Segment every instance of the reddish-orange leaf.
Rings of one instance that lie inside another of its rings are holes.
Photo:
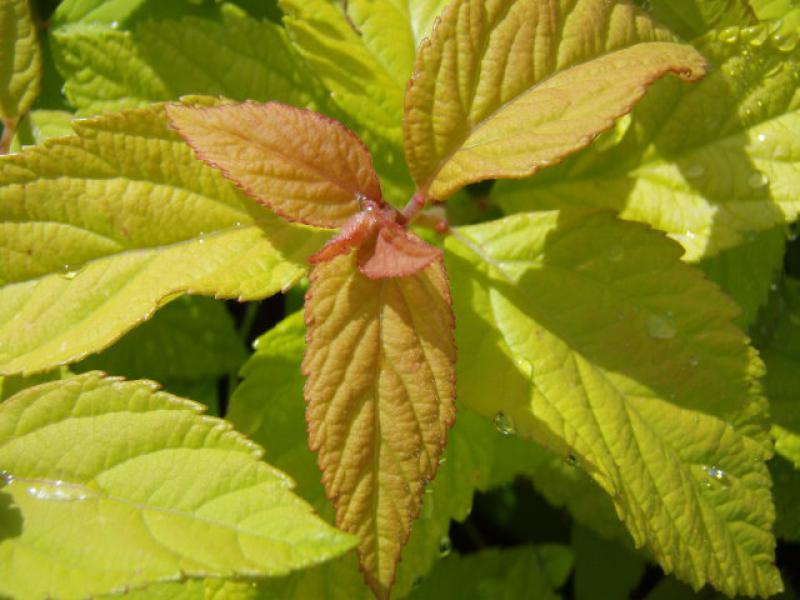
[[[359,251],[354,248],[314,266],[305,311],[308,328],[307,350],[302,369],[308,377],[305,388],[310,444],[323,471],[323,483],[336,508],[337,526],[359,537],[359,560],[367,582],[380,599],[389,596],[401,550],[408,538],[413,520],[419,515],[425,483],[434,477],[448,428],[454,422],[454,375],[455,349],[448,280],[440,257],[410,276],[371,279],[362,274],[357,265]],[[389,244],[399,244],[390,235]]]
[[[278,103],[261,104],[249,101],[244,103],[205,107],[172,104],[167,109],[173,128],[193,147],[199,159],[217,168],[252,197],[288,220],[322,227],[339,228],[359,211],[367,199],[382,205],[380,185],[368,151],[358,137],[338,122],[313,112]]]

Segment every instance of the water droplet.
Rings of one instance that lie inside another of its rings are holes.
[[[741,36],[743,40],[747,41],[751,46],[756,48],[762,46],[768,37],[768,33],[766,27],[760,26],[754,26],[752,27],[748,27],[741,30]]]
[[[439,544],[439,556],[443,558],[449,556],[453,548],[451,539],[447,536],[445,536],[440,539]]]
[[[676,333],[676,329],[669,314],[664,315],[651,315],[647,320],[645,325],[648,335],[653,338],[663,340],[673,338]]]
[[[68,484],[62,481],[55,481],[51,483],[44,482],[29,486],[27,490],[29,494],[37,499],[55,501],[79,501],[87,499],[91,496],[85,488]]]
[[[690,230],[686,230],[684,234],[684,237],[689,240],[693,240],[696,239],[697,235],[694,231]]]
[[[751,174],[748,179],[748,185],[755,189],[763,188],[765,186],[769,183],[769,179],[764,173],[756,171]]]
[[[624,257],[624,247],[620,245],[614,245],[609,249],[608,254],[608,260],[612,262],[620,262]]]
[[[533,366],[529,360],[522,358],[516,359],[516,363],[521,372],[527,379],[531,379],[534,371]]]
[[[77,275],[77,271],[72,269],[68,263],[63,266],[63,272],[62,276],[67,279],[70,280],[74,279]]]
[[[566,456],[565,461],[568,466],[572,467],[576,467],[579,465],[579,461],[577,457],[573,454],[572,455],[571,453]]]
[[[205,242],[206,233],[202,231],[200,231],[198,235],[198,240],[199,244],[204,244]]]
[[[756,141],[760,143],[764,143],[766,141],[767,137],[768,136],[764,133],[761,133],[756,136]]]
[[[736,27],[729,27],[724,29],[719,33],[718,38],[720,42],[727,43],[733,43],[737,41],[739,37],[739,29]]]
[[[780,33],[776,33],[771,38],[772,45],[778,50],[785,53],[791,52],[797,47],[797,35],[793,33],[788,33],[784,34]]]
[[[504,435],[511,435],[517,433],[513,422],[511,418],[503,412],[501,411],[496,414],[494,418],[494,422],[495,426],[500,433]]]
[[[3,486],[10,485],[13,481],[13,476],[9,473],[5,471],[0,470],[0,488],[5,487]]]
[[[447,458],[445,454],[441,455],[438,461],[439,466],[440,465],[443,465],[445,462],[446,464]]]
[[[240,221],[236,221],[234,224],[234,227],[237,228],[241,228],[243,225],[244,224]]]
[[[695,179],[701,177],[705,174],[705,168],[702,164],[696,163],[687,167],[684,171],[685,176],[689,178]]]
[[[729,479],[725,471],[716,465],[708,466],[703,464],[702,469],[706,475],[705,483],[706,487],[711,487],[712,484],[721,484],[726,486],[730,484]]]
[[[700,361],[698,357],[696,356],[691,356],[688,361],[690,366],[692,367],[696,367],[699,365]]]
[[[110,23],[110,27],[113,29],[117,29],[120,27],[120,23],[117,21],[113,21]]]

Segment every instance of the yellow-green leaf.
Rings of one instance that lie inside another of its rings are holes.
[[[771,454],[764,402],[754,380],[761,368],[743,333],[731,323],[737,308],[697,271],[680,261],[681,248],[660,234],[599,211],[562,211],[524,214],[456,230],[446,245],[457,323],[457,342],[462,351],[458,362],[459,399],[490,417],[501,410],[522,436],[534,438],[586,471],[609,495],[637,545],[645,547],[664,569],[697,587],[708,582],[724,592],[769,595],[781,589],[780,577],[774,566],[773,509],[766,460]]]
[[[50,140],[39,146],[0,161],[0,373],[30,372],[73,361],[104,348],[175,295],[185,293],[247,299],[261,298],[287,288],[304,275],[306,258],[324,244],[325,233],[285,222],[235,189],[218,172],[195,159],[190,148],[167,127],[163,106],[157,106],[76,122],[77,136]]]
[[[705,61],[693,47],[672,43],[672,34],[654,24],[647,15],[628,3],[599,0],[558,1],[526,0],[457,0],[444,11],[440,24],[434,29],[430,42],[422,45],[407,93],[404,125],[406,156],[412,175],[420,189],[435,199],[443,199],[467,183],[502,177],[522,178],[589,144],[595,135],[611,127],[615,118],[629,111],[651,83],[669,72],[692,81],[704,76]]]
[[[669,80],[660,81],[622,125],[618,141],[610,147],[593,145],[563,163],[523,181],[500,181],[493,191],[496,201],[508,212],[558,208],[566,206],[593,206],[617,209],[623,218],[642,221],[671,234],[686,250],[686,260],[694,261],[749,242],[754,234],[795,220],[800,212],[797,189],[800,184],[800,151],[795,133],[800,126],[800,45],[774,39],[767,25],[712,31],[694,43],[715,67],[702,82],[688,86]]]
[[[128,382],[94,373],[30,388],[0,404],[0,457],[5,485],[0,492],[14,503],[0,515],[6,533],[18,518],[16,533],[0,537],[0,592],[16,598],[83,598],[183,577],[247,578],[282,575],[340,555],[352,547],[355,539],[326,525],[291,489],[294,485],[287,476],[259,460],[263,451],[220,420],[200,415],[201,406],[159,391],[151,381]]]
[[[246,102],[210,107],[171,105],[167,109],[172,125],[195,150],[198,158],[219,169],[249,195],[287,219],[323,227],[341,227],[361,209],[362,200],[381,201],[380,183],[373,169],[369,153],[356,135],[339,123],[320,114],[283,104]]]
[[[39,91],[41,72],[41,59],[36,30],[32,18],[29,0],[0,0],[0,120],[8,121],[17,119],[28,111]]]
[[[356,251],[316,265],[312,272],[305,313],[309,329],[303,371],[308,377],[305,388],[310,447],[317,452],[325,489],[335,506],[337,526],[359,537],[359,558],[365,578],[378,597],[386,597],[394,581],[399,555],[409,536],[412,522],[419,514],[425,484],[434,477],[447,432],[454,420],[454,361],[453,322],[447,277],[440,259],[412,276],[371,280],[362,275],[356,266]]]

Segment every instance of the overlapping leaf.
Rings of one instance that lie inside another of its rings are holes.
[[[774,423],[773,430],[776,451],[794,464],[795,468],[800,469],[800,376],[800,281],[790,278],[785,281],[780,292],[776,293],[761,325],[764,330],[760,333],[765,339],[760,348],[767,370],[765,381],[765,390],[770,401],[771,415]]]
[[[15,120],[28,111],[38,93],[41,74],[41,59],[36,30],[34,25],[28,0],[6,0],[0,4],[0,39],[2,43],[0,50],[0,120]]]
[[[670,72],[692,81],[704,75],[704,58],[690,46],[673,43],[670,32],[658,27],[633,5],[599,0],[580,0],[576,2],[541,2],[537,0],[501,0],[489,3],[472,0],[458,0],[449,5],[429,42],[421,46],[415,72],[408,87],[404,125],[406,158],[417,186],[435,199],[443,199],[467,183],[502,177],[524,177],[589,144],[595,135],[611,127],[613,119],[629,111],[652,82]]]
[[[385,597],[393,584],[400,553],[410,534],[411,524],[420,512],[424,485],[434,477],[448,430],[455,417],[453,320],[447,278],[441,258],[415,274],[371,280],[359,272],[354,251],[315,265],[304,311],[309,328],[303,371],[308,377],[305,388],[310,447],[317,452],[326,492],[336,505],[337,526],[359,537],[359,558],[366,580],[378,597]]]
[[[0,370],[6,373],[35,371],[75,360],[103,348],[148,316],[169,298],[184,292],[247,299],[262,298],[290,286],[304,274],[306,258],[324,242],[325,236],[317,231],[288,224],[240,193],[216,171],[195,160],[189,147],[167,128],[162,106],[79,122],[76,136],[56,140],[0,161],[0,261],[3,286],[0,290]]]
[[[151,382],[124,382],[93,373],[32,388],[0,404],[0,462],[6,484],[1,493],[12,496],[13,506],[1,516],[6,533],[0,541],[0,591],[15,597],[81,598],[180,577],[247,577],[280,575],[338,556],[353,546],[352,538],[332,528],[312,513],[311,508],[291,492],[292,483],[285,475],[259,461],[261,450],[221,421],[201,416],[199,405],[156,391]],[[14,531],[14,514],[20,522]]]
[[[168,111],[172,125],[194,149],[198,157],[221,171],[249,195],[290,221],[297,221],[322,227],[341,227],[362,208],[363,201],[381,202],[380,184],[372,166],[369,152],[355,135],[339,123],[313,112],[278,103],[261,104],[246,102],[213,107],[169,106]]]
[[[412,600],[437,599],[445,597],[474,598],[480,600],[525,597],[554,600],[560,597],[554,590],[564,585],[571,570],[572,562],[571,552],[567,547],[553,545],[536,547],[524,547],[502,550],[493,549],[463,557],[453,556],[440,563],[428,578],[408,597]]]
[[[223,10],[220,21],[192,17],[146,21],[134,24],[129,32],[89,23],[81,23],[57,29],[52,38],[60,69],[67,79],[64,89],[66,96],[78,109],[79,114],[87,115],[145,105],[151,102],[176,99],[187,94],[221,95],[236,100],[276,100],[302,106],[321,108],[322,96],[320,84],[309,73],[302,60],[292,49],[284,31],[274,23],[253,19],[229,5]]]
[[[434,17],[447,5],[445,0],[415,0],[399,3],[389,0],[352,0],[346,3],[347,15],[343,11],[343,6],[324,0],[281,0],[281,6],[286,14],[284,22],[295,46],[331,92],[331,99],[348,117],[347,121],[355,127],[371,150],[390,199],[405,202],[413,189],[404,161],[402,147],[403,97],[407,81],[412,72],[418,43],[430,32]]]
[[[451,519],[462,520],[470,513],[473,491],[508,482],[520,473],[537,469],[546,458],[545,451],[512,435],[501,435],[490,422],[461,406],[455,424],[448,435],[448,443],[435,478],[426,488],[420,518],[414,523],[408,545],[403,549],[395,591],[402,598],[439,558],[442,542],[446,539]],[[290,317],[258,340],[256,353],[243,369],[244,380],[231,399],[228,417],[238,428],[265,445],[270,462],[293,476],[298,483],[298,492],[332,521],[334,516],[319,480],[319,470],[305,439],[306,425],[303,413],[301,362],[305,346],[303,317],[299,313]],[[303,600],[308,597],[353,599],[370,596],[353,559],[345,557],[312,570],[296,574],[284,581],[272,583],[268,586],[268,597]]]
[[[800,151],[795,133],[800,125],[800,49],[785,40],[775,42],[768,24],[709,33],[695,44],[716,66],[703,82],[690,86],[664,80],[637,107],[620,140],[609,148],[590,148],[562,164],[523,182],[501,182],[495,189],[495,198],[509,212],[574,205],[612,207],[624,218],[643,221],[670,234],[683,245],[691,262],[746,242],[755,233],[795,219],[800,208],[796,191],[800,169]]]
[[[774,540],[770,532],[774,512],[769,492],[770,480],[764,461],[769,455],[763,400],[752,387],[757,368],[744,335],[729,322],[737,314],[734,305],[679,259],[680,249],[657,234],[603,213],[563,211],[521,215],[457,230],[447,245],[458,327],[458,345],[472,350],[458,362],[459,398],[488,416],[502,410],[521,434],[540,440],[581,466],[607,491],[637,544],[645,546],[664,568],[697,587],[708,581],[726,593],[770,594],[781,588],[779,577],[772,563]]]
[[[688,40],[697,38],[711,30],[755,24],[757,20],[748,0],[649,0],[638,4],[645,5],[650,13],[661,23]]]

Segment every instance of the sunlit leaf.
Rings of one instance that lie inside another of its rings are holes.
[[[108,345],[175,295],[186,293],[248,299],[261,298],[288,288],[304,275],[306,258],[323,244],[326,236],[321,232],[286,223],[239,192],[217,172],[195,159],[190,148],[168,128],[162,106],[76,122],[77,136],[48,141],[43,145],[0,161],[0,373],[32,372],[79,359]]]
[[[318,264],[312,272],[305,313],[310,332],[302,369],[308,378],[305,388],[310,447],[317,452],[326,492],[337,508],[337,526],[359,537],[359,559],[368,584],[379,597],[386,596],[395,578],[397,560],[409,536],[412,523],[420,511],[424,486],[436,474],[439,458],[454,417],[454,375],[455,351],[448,282],[441,260],[408,277],[368,279],[356,267],[355,251]]]
[[[499,0],[488,3],[477,0],[458,0],[447,7],[430,40],[422,45],[407,93],[404,125],[406,157],[413,177],[420,189],[436,199],[443,199],[467,183],[502,177],[522,178],[589,144],[595,135],[613,126],[613,119],[627,113],[652,82],[669,72],[692,81],[703,76],[706,62],[691,46],[673,43],[671,34],[652,23],[647,15],[628,3],[587,0],[558,4],[529,0]]]
[[[0,5],[0,39],[3,43],[0,47],[0,120],[15,120],[28,111],[39,91],[41,72],[41,57],[36,30],[32,18],[29,0],[4,0]]]
[[[780,578],[772,563],[774,542],[770,529],[774,518],[769,476],[764,461],[770,454],[764,403],[753,380],[760,370],[744,335],[730,321],[737,313],[734,305],[695,271],[681,262],[677,245],[638,225],[618,221],[607,212],[564,211],[525,214],[458,230],[446,241],[448,269],[452,278],[458,347],[471,349],[458,360],[459,399],[490,417],[501,410],[522,436],[535,438],[583,469],[608,492],[637,545],[644,545],[664,569],[699,587],[708,581],[726,593],[769,594],[780,589]]]
[[[219,420],[201,416],[199,405],[158,391],[151,382],[126,382],[92,373],[28,389],[0,404],[0,459],[6,484],[1,493],[10,496],[21,523],[19,532],[0,539],[0,592],[16,597],[80,598],[182,577],[243,577],[276,576],[338,556],[353,546],[353,538],[331,528],[291,491],[293,483],[280,472],[260,461],[261,449]],[[4,528],[8,526],[9,514],[3,514]]]
[[[249,195],[287,219],[323,227],[341,227],[360,210],[363,200],[381,201],[380,185],[373,169],[369,153],[357,136],[336,121],[313,112],[278,103],[261,104],[246,102],[210,107],[171,105],[167,109],[172,124],[194,149],[199,158],[220,170]]]
[[[772,39],[768,24],[710,33],[695,44],[715,67],[703,81],[689,87],[674,81],[661,81],[634,110],[619,142],[610,147],[591,147],[564,162],[525,181],[501,181],[494,189],[494,198],[508,213],[573,206],[596,206],[617,209],[623,218],[642,221],[671,234],[686,250],[686,260],[693,261],[748,242],[755,232],[771,229],[796,219],[800,206],[796,191],[800,176],[800,151],[795,133],[800,125],[800,47]]]

